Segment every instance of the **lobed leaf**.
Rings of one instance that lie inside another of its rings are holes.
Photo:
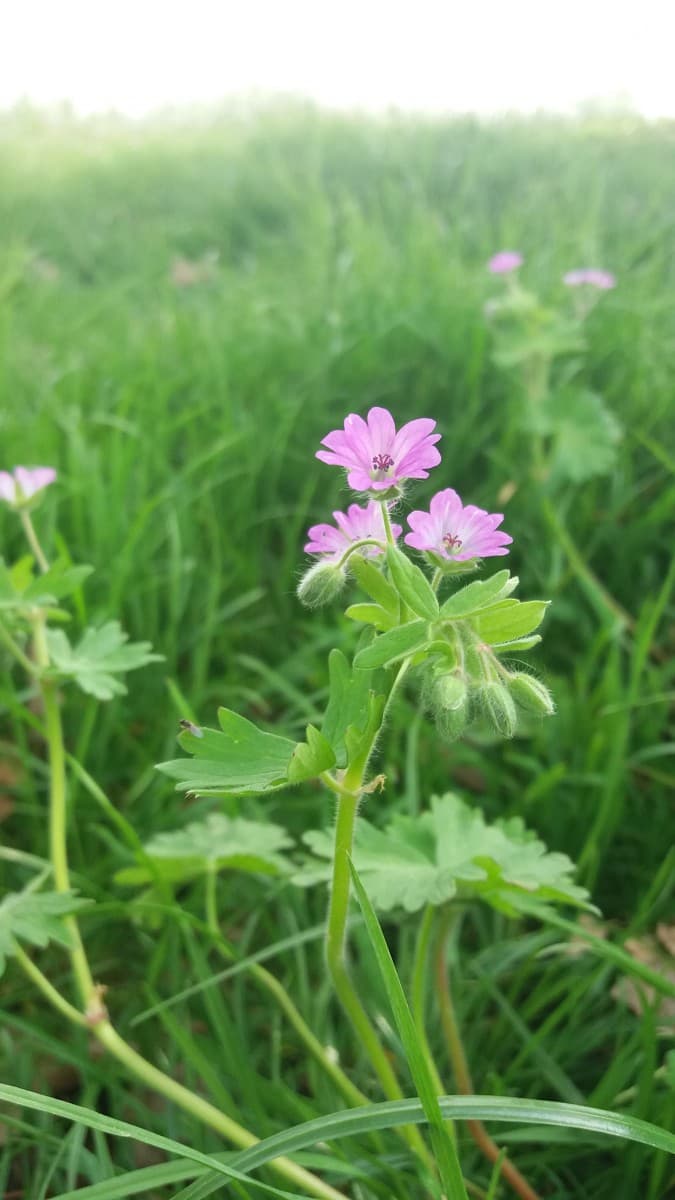
[[[289,847],[292,843],[285,830],[276,824],[250,821],[242,818],[233,818],[220,813],[212,813],[200,822],[194,822],[181,829],[156,835],[144,847],[144,855],[151,859],[161,877],[172,883],[182,883],[213,871],[232,870],[271,875],[288,871],[288,861],[279,852]],[[114,878],[118,884],[134,886],[153,882],[155,875],[149,867],[140,865],[119,870]]]
[[[205,728],[197,732],[185,731],[178,738],[180,745],[193,757],[156,764],[158,770],[179,782],[177,790],[191,791],[198,795],[212,795],[216,796],[258,794],[286,785],[289,767],[296,743],[284,737],[262,731],[255,724],[228,709],[220,708],[218,714],[221,731]]]
[[[67,947],[71,945],[70,935],[62,918],[90,903],[85,899],[79,898],[72,892],[35,892],[26,890],[6,895],[0,904],[0,976],[4,971],[6,959],[14,953],[15,942],[25,942],[43,949],[51,940]]]
[[[111,621],[99,627],[89,627],[75,647],[62,630],[47,629],[47,641],[50,658],[54,671],[59,677],[73,681],[86,693],[102,700],[109,700],[115,695],[124,694],[127,689],[117,676],[156,661],[160,661],[163,656],[152,653],[149,642],[131,643],[117,621]]]
[[[384,910],[400,908],[413,913],[427,904],[440,905],[457,896],[482,899],[498,910],[514,916],[521,910],[520,901],[558,902],[589,908],[587,891],[573,882],[574,865],[566,855],[551,852],[519,821],[487,824],[481,810],[468,805],[455,795],[432,798],[430,810],[415,818],[397,815],[383,831],[362,820],[357,825],[353,861],[375,907]],[[313,831],[303,838],[315,856],[293,879],[303,887],[329,878],[331,869],[323,861],[332,857],[332,838],[328,833]]]

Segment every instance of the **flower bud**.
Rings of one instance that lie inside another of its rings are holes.
[[[468,693],[466,682],[462,676],[455,672],[447,672],[443,674],[435,674],[425,688],[425,703],[433,715],[439,732],[451,739],[455,739],[461,735],[468,721],[469,714]]]
[[[309,608],[319,607],[328,603],[338,596],[344,587],[346,576],[344,569],[329,562],[319,561],[309,568],[299,583],[297,590],[298,597],[302,604]]]
[[[541,681],[525,672],[511,674],[508,684],[508,689],[513,700],[524,710],[541,715],[552,715],[555,710],[554,702],[549,690]]]
[[[514,702],[507,688],[498,681],[494,680],[486,683],[481,687],[479,693],[482,706],[486,717],[497,733],[504,737],[510,738],[514,735],[517,724],[517,714]]]

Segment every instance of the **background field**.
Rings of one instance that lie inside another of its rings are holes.
[[[455,787],[494,814],[519,813],[554,847],[583,862],[583,876],[614,930],[642,934],[672,916],[672,610],[673,462],[675,127],[631,123],[358,121],[297,109],[161,125],[49,122],[26,111],[0,120],[0,465],[37,461],[57,465],[61,483],[37,519],[47,541],[53,524],[75,560],[97,564],[85,597],[89,615],[119,615],[133,637],[149,638],[166,661],[130,678],[130,696],[105,707],[73,697],[67,711],[68,744],[144,837],[186,821],[185,802],[151,768],[172,755],[182,691],[197,718],[210,725],[219,702],[294,734],[321,709],[335,614],[306,617],[294,596],[306,526],[347,501],[341,478],[312,457],[321,437],[351,412],[384,403],[399,420],[436,416],[443,436],[444,466],[414,493],[420,503],[442,485],[494,510],[504,484],[521,483],[505,511],[523,596],[554,596],[543,644],[531,658],[555,692],[560,712],[528,737],[493,746],[473,741],[435,752],[435,736],[409,696],[393,716],[382,760],[389,782],[385,798],[367,802],[373,821],[395,808],[417,811],[434,791]],[[607,1105],[668,1125],[675,1114],[675,1094],[660,1069],[666,1050],[653,1013],[641,1020],[610,996],[616,973],[591,955],[572,959],[550,949],[563,935],[473,914],[462,923],[458,996],[478,1090]],[[523,456],[512,385],[492,363],[483,305],[497,287],[484,268],[489,255],[505,245],[524,251],[528,281],[553,301],[564,298],[560,275],[571,267],[595,263],[616,272],[619,284],[590,317],[587,380],[616,412],[624,431],[613,475],[581,486],[566,517],[581,556],[636,625],[624,631],[571,571],[523,478]],[[148,1055],[189,1080],[200,1078],[260,1134],[340,1106],[278,1016],[241,976],[130,1031]],[[197,941],[186,944],[174,921],[157,931],[130,916],[111,877],[128,855],[81,789],[71,841],[74,872],[82,868],[101,908],[84,927],[121,1028],[155,999],[219,968]],[[2,1078],[81,1101],[210,1149],[218,1141],[124,1080],[57,1025],[11,970],[3,983]],[[511,1130],[502,1139],[548,1197],[663,1197],[670,1194],[665,1162],[648,1151]],[[95,1180],[134,1163],[134,1147],[72,1133],[41,1117],[37,1133],[10,1121],[0,1191],[37,1199]],[[40,856],[46,852],[42,748],[16,714],[15,694],[2,682],[3,842]],[[322,919],[323,896],[222,885],[221,905],[241,949],[266,945]],[[313,943],[272,961],[315,1028],[373,1095],[377,1094],[322,980],[321,947]],[[297,833],[331,818],[324,794],[307,789],[265,803],[264,811]],[[361,976],[372,1007],[383,1002],[366,956]],[[404,978],[413,939],[405,925],[397,942]],[[469,1173],[484,1184],[487,1170],[462,1141]],[[0,532],[7,557],[20,545],[8,516]],[[26,869],[8,865],[6,882],[26,881]],[[338,635],[348,648],[355,634],[345,620]],[[197,889],[185,906],[201,913]]]

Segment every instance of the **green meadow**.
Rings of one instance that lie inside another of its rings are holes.
[[[353,652],[358,632],[336,607],[307,614],[296,598],[306,529],[351,502],[342,473],[315,460],[320,440],[349,414],[384,405],[398,422],[433,416],[442,435],[443,465],[410,493],[419,508],[442,486],[504,517],[523,597],[552,599],[540,645],[527,656],[556,699],[557,713],[505,743],[482,735],[442,744],[411,688],[392,707],[378,759],[387,787],[363,801],[372,824],[427,810],[432,795],[452,791],[494,817],[521,817],[551,849],[569,854],[600,912],[594,941],[579,941],[571,911],[549,924],[468,905],[451,932],[454,996],[476,1094],[592,1105],[672,1129],[675,1116],[675,1058],[669,1057],[675,1001],[673,816],[675,255],[675,126],[621,118],[503,120],[341,117],[297,106],[141,123],[44,117],[26,110],[0,116],[0,466],[51,464],[60,477],[33,518],[44,544],[96,569],[77,601],[82,622],[118,618],[134,640],[149,640],[163,659],[127,677],[128,694],[107,703],[69,691],[63,706],[67,750],[87,773],[71,771],[69,843],[73,884],[97,903],[80,917],[90,959],[118,1028],[146,1057],[263,1138],[346,1106],[330,1077],[310,1059],[282,1011],[245,968],[209,984],[227,965],[203,931],[204,884],[198,880],[152,911],[114,877],[134,859],[89,777],[144,841],[217,810],[283,825],[292,838],[333,823],[333,802],[319,786],[226,801],[185,798],[153,765],[175,757],[179,719],[212,726],[220,703],[294,739],[319,718],[327,695],[326,654],[334,644]],[[561,276],[574,266],[604,266],[618,278],[586,320],[585,385],[603,398],[621,430],[610,470],[573,485],[558,499],[568,540],[558,535],[524,469],[525,439],[514,378],[498,366],[484,305],[504,287],[485,265],[504,246],[524,253],[523,279],[553,307],[570,301]],[[230,1149],[215,1133],[129,1076],[54,1012],[10,959],[0,983],[0,1079],[154,1131],[208,1154]],[[320,943],[326,891],[296,889],[280,880],[222,874],[218,894],[222,930],[238,959],[271,949],[264,963],[285,985],[308,1024],[370,1100],[384,1097],[330,989]],[[5,1104],[0,1114],[0,1192],[10,1200],[110,1200],[115,1194],[176,1198],[191,1176],[146,1176],[115,1191],[114,1176],[162,1164],[165,1152],[42,1112]],[[513,1120],[489,1131],[546,1200],[662,1200],[675,1194],[675,1161],[651,1146]],[[0,680],[0,870],[5,890],[26,886],[47,855],[45,752],[24,680],[6,659]],[[353,1200],[421,1195],[407,1147],[387,1130],[318,1144],[295,1157]],[[353,977],[391,1058],[404,1062],[380,975],[362,925],[355,919],[351,936]],[[510,1197],[459,1121],[455,1131],[465,1176],[483,1197]],[[416,922],[382,914],[382,924],[407,989],[415,950]],[[446,1093],[455,1093],[430,978],[427,1035]],[[67,957],[55,944],[38,953],[43,971],[70,996]],[[19,524],[3,510],[0,529],[5,560],[23,554]],[[645,962],[666,981],[660,993],[631,973],[632,962]],[[223,1180],[220,1194],[259,1195],[256,1188]],[[265,1169],[255,1176],[273,1187],[290,1187]]]

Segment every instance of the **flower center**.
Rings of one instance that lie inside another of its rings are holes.
[[[394,460],[387,452],[373,456],[372,462],[373,470],[377,472],[385,472],[391,469],[394,465]]]
[[[442,540],[445,547],[451,555],[456,550],[462,549],[462,540],[457,535],[446,533]]]

